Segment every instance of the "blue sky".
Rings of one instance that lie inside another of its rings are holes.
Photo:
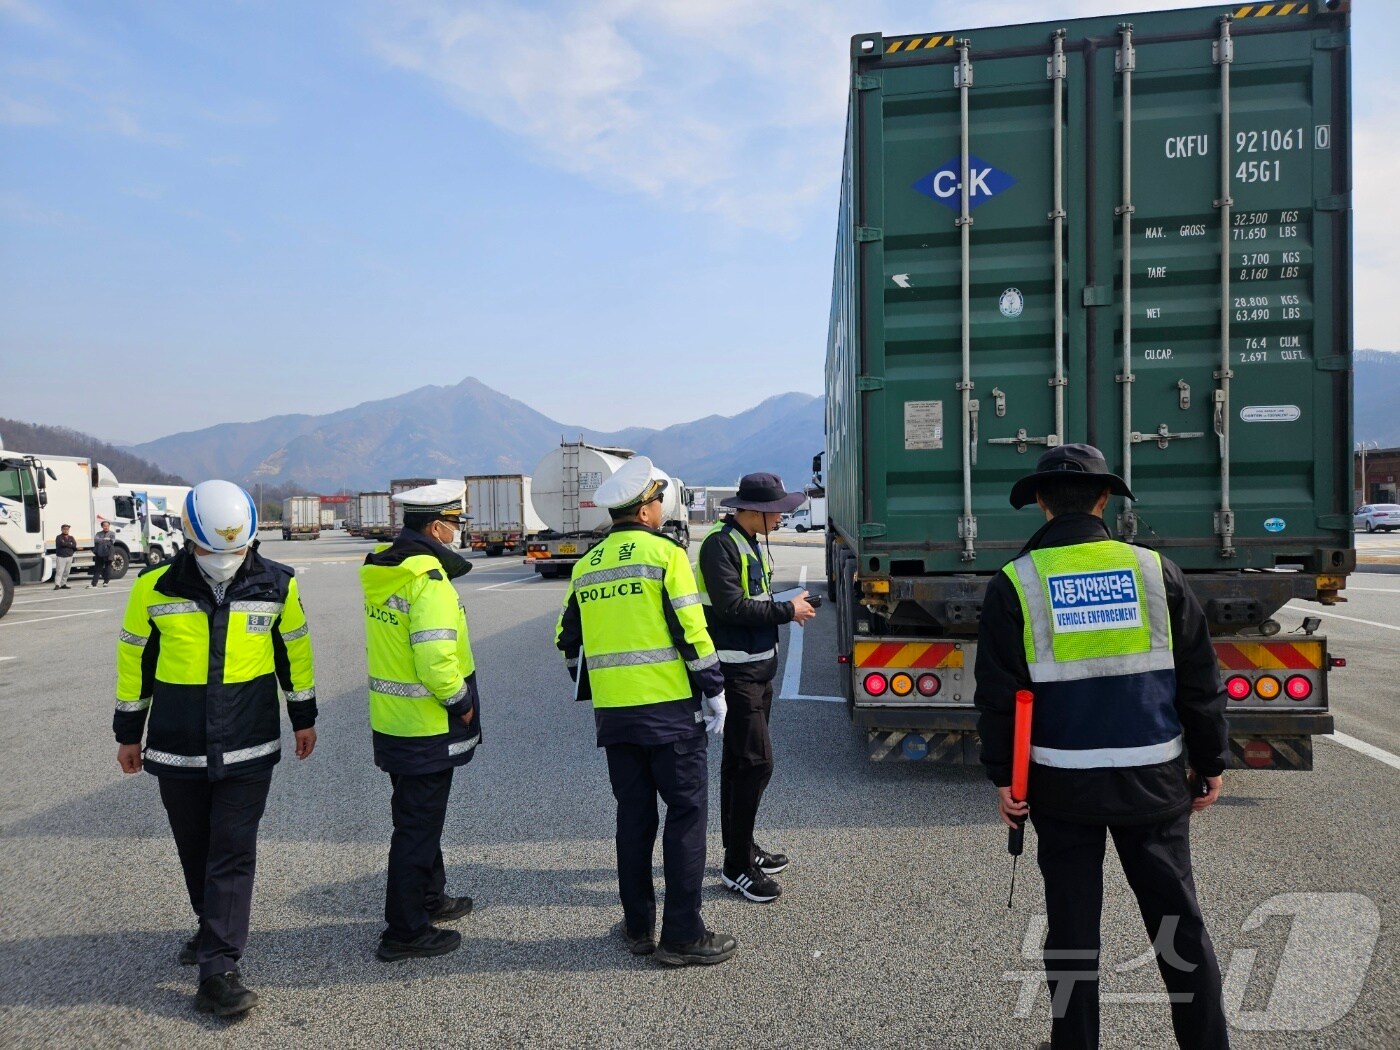
[[[786,389],[820,393],[845,104],[848,37],[859,31],[905,32],[1026,21],[1108,13],[1136,6],[1102,2],[860,3],[833,0],[577,0],[559,3],[414,1],[0,2],[0,413],[134,442],[223,421],[329,410],[471,375],[565,422],[611,430],[736,412]],[[1400,259],[1400,208],[1385,184],[1399,168],[1400,7],[1370,1],[1354,15],[1357,212],[1356,344],[1400,350],[1392,304]]]

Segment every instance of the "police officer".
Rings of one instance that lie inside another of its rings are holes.
[[[791,601],[773,601],[771,560],[761,551],[757,540],[777,527],[782,514],[794,510],[806,497],[801,493],[787,493],[776,474],[756,473],[743,476],[736,495],[720,503],[736,511],[711,528],[701,546],[696,575],[707,625],[721,662],[727,706],[721,772],[721,823],[725,853],[722,871],[722,884],[753,902],[770,902],[781,894],[780,885],[772,876],[789,866],[786,855],[760,848],[754,840],[757,811],[774,767],[769,724],[777,663],[778,625],[794,622],[802,626],[816,614],[804,591]]]
[[[170,561],[141,572],[130,594],[118,640],[115,730],[120,768],[130,774],[144,769],[157,777],[199,928],[178,954],[181,963],[200,967],[196,1009],[221,1016],[241,1015],[257,1003],[257,994],[243,985],[237,967],[247,942],[256,860],[256,838],[274,767],[281,755],[277,685],[283,689],[298,759],[309,757],[315,745],[317,716],[311,643],[293,569],[259,556],[254,503],[244,490],[228,481],[210,480],[195,486],[186,497],[183,514],[192,541]]]
[[[706,730],[722,734],[725,714],[723,679],[684,548],[658,532],[666,484],[645,456],[631,458],[595,491],[595,503],[609,510],[614,524],[605,539],[576,564],[555,636],[581,699],[592,698],[598,746],[605,748],[617,813],[616,849],[623,919],[616,930],[634,955],[653,954],[662,963],[678,966],[724,962],[737,948],[735,937],[707,931],[700,913],[708,806]],[[666,895],[660,940],[656,941],[652,860],[658,826],[657,796],[668,806],[663,844]]]
[[[463,608],[452,582],[470,571],[471,565],[457,554],[464,484],[438,483],[393,495],[403,508],[404,527],[396,539],[367,556],[360,572],[364,601],[370,716],[376,765],[391,776],[393,827],[388,864],[384,918],[386,925],[376,953],[383,962],[446,954],[460,947],[460,933],[433,925],[462,918],[473,910],[471,897],[448,895],[441,841],[455,768],[471,760],[481,739],[475,667]]]
[[[1172,997],[1172,1023],[1179,1046],[1207,1050],[1229,1045],[1218,964],[1195,894],[1189,850],[1188,819],[1218,799],[1228,751],[1223,692],[1205,618],[1180,569],[1154,551],[1113,541],[1102,517],[1110,495],[1134,498],[1124,480],[1109,472],[1101,451],[1089,445],[1069,444],[1048,450],[1010,492],[1013,508],[1037,503],[1047,522],[987,587],[980,626],[976,674],[982,758],[989,777],[999,790],[1001,816],[1010,825],[1028,814],[1038,836],[1038,862],[1044,878],[1048,926],[1044,953],[1052,1004],[1052,1046],[1057,1050],[1099,1045],[1098,963],[1105,840],[1110,833],[1156,952],[1159,970]],[[1022,688],[1034,692],[1034,708],[1028,801],[1010,798],[1014,694]]]

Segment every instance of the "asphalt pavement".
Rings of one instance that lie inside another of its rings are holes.
[[[444,845],[451,891],[476,898],[460,952],[432,960],[384,964],[375,960],[389,832],[388,781],[371,763],[357,566],[369,543],[331,534],[315,542],[266,541],[264,554],[296,566],[314,637],[321,718],[315,754],[279,765],[262,830],[252,934],[242,972],[263,1000],[244,1020],[220,1022],[192,1011],[193,971],[178,966],[175,953],[194,925],[153,778],[120,774],[110,731],[115,637],[132,574],[104,589],[24,587],[0,627],[0,755],[6,775],[0,778],[0,1044],[9,1047],[386,1047],[486,1046],[1033,1047],[1048,1036],[1049,1007],[1038,956],[1045,907],[1030,833],[1012,910],[1006,907],[1010,865],[991,787],[978,769],[871,763],[840,702],[830,609],[808,627],[780,690],[773,717],[777,770],[760,815],[759,842],[792,855],[777,903],[750,904],[720,887],[718,817],[712,805],[706,923],[739,936],[740,950],[727,965],[672,971],[631,955],[607,933],[617,918],[611,795],[588,708],[576,704],[551,636],[566,582],[538,579],[513,558],[479,559],[459,583],[480,674],[484,744],[457,777]],[[1236,1047],[1394,1047],[1400,1044],[1400,819],[1400,710],[1400,579],[1364,573],[1351,578],[1347,602],[1322,613],[1331,651],[1349,663],[1332,675],[1331,701],[1344,742],[1318,741],[1312,773],[1229,772],[1223,802],[1192,821],[1198,893],[1225,973]],[[1174,1046],[1148,941],[1117,862],[1109,857],[1104,907],[1103,1046]],[[779,588],[822,576],[821,546],[775,543]],[[1287,631],[1316,608],[1301,605],[1280,617]],[[717,801],[718,745],[711,744],[712,798]]]

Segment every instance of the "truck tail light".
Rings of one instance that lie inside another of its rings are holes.
[[[863,681],[863,687],[868,694],[874,696],[881,696],[887,691],[888,683],[884,675],[877,673],[871,673],[866,675]]]
[[[1308,699],[1313,693],[1313,684],[1306,676],[1296,675],[1286,679],[1285,688],[1288,696],[1295,701],[1302,701]]]
[[[1236,675],[1229,678],[1226,684],[1226,691],[1230,698],[1238,701],[1246,698],[1252,693],[1253,688],[1249,680],[1243,676]]]
[[[1277,677],[1266,675],[1259,678],[1254,687],[1257,695],[1263,700],[1270,701],[1278,698],[1282,690],[1282,684]]]
[[[898,696],[907,696],[914,691],[914,679],[908,673],[900,673],[893,676],[890,680],[890,688],[893,693]]]
[[[941,687],[941,682],[937,675],[929,673],[925,673],[920,675],[917,681],[917,688],[920,694],[924,696],[929,697],[936,695],[939,691]]]

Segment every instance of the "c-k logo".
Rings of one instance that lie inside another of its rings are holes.
[[[961,157],[955,157],[915,183],[913,188],[955,211],[961,211]],[[969,184],[969,211],[1015,185],[1018,179],[970,154],[968,158]]]

